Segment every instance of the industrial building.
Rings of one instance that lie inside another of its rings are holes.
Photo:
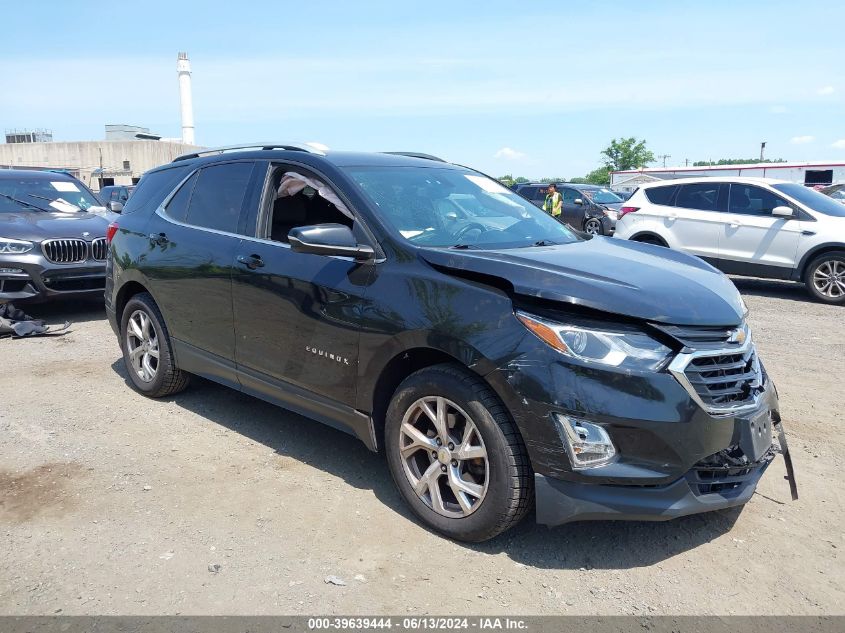
[[[187,53],[179,52],[177,60],[177,70],[181,110],[182,138],[165,138],[142,126],[106,124],[104,140],[65,142],[54,142],[52,131],[43,129],[25,130],[5,130],[5,143],[0,144],[0,168],[55,170],[66,171],[79,179],[96,191],[105,186],[137,183],[143,173],[152,168],[171,161],[179,155],[202,149],[195,144],[191,89],[191,68]]]
[[[610,172],[610,188],[615,191],[632,192],[640,185],[661,180],[694,177],[718,177],[733,176],[773,178],[803,184],[809,186],[845,182],[845,163],[814,162],[792,163],[762,163],[665,168],[645,168],[637,170],[616,171]]]

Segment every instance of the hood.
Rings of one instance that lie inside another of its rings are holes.
[[[48,212],[32,211],[34,212],[8,213],[0,213],[0,236],[10,238],[39,242],[46,239],[57,238],[83,238],[88,240],[105,236],[108,222],[105,218],[91,213],[76,212],[72,213]]]
[[[558,246],[481,251],[470,250],[422,249],[421,258],[443,270],[464,271],[498,277],[512,284],[516,294],[590,308],[604,312],[667,324],[713,326],[732,326],[741,323],[745,310],[740,295],[733,284],[725,275],[696,257],[662,247],[612,238],[596,237],[589,240]]]

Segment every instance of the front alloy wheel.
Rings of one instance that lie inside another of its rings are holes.
[[[835,252],[820,256],[808,266],[804,281],[810,293],[819,300],[826,303],[840,305],[845,304],[845,253]]]
[[[487,453],[484,443],[472,419],[455,403],[443,397],[431,396],[417,400],[407,411],[401,424],[399,440],[404,473],[418,497],[429,507],[442,516],[453,518],[461,518],[472,514],[482,503],[486,493],[489,476]]]
[[[529,512],[533,504],[533,473],[522,438],[509,413],[497,396],[481,378],[465,368],[454,364],[440,364],[418,370],[403,380],[394,393],[385,416],[384,443],[388,465],[399,493],[417,517],[438,532],[462,541],[479,542],[491,538],[515,525]]]
[[[602,228],[601,223],[598,219],[594,218],[589,218],[585,224],[584,230],[587,234],[594,235],[602,235]]]

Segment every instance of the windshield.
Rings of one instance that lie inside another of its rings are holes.
[[[496,181],[470,170],[438,167],[350,167],[345,170],[365,194],[381,210],[381,217],[411,243],[423,246],[477,248],[513,248],[544,244],[563,244],[580,240],[573,232],[547,214]]]
[[[831,216],[845,217],[845,206],[833,199],[817,191],[799,184],[792,183],[773,184],[773,188],[789,196],[816,212]]]
[[[583,194],[591,200],[599,204],[604,204],[621,203],[623,200],[609,189],[597,189],[595,190],[584,190]]]
[[[100,206],[100,202],[81,184],[69,179],[62,179],[61,175],[53,179],[38,177],[25,177],[0,178],[0,213],[19,213],[23,211],[34,211],[39,208],[46,211],[76,212],[85,211],[93,206]]]

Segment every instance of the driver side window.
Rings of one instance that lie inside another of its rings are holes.
[[[570,188],[563,188],[561,194],[562,192],[562,198],[563,204],[574,204],[576,199],[582,196],[575,190]]]
[[[266,198],[269,202],[269,207],[266,217],[266,229],[261,237],[283,243],[289,243],[288,233],[294,228],[321,224],[342,224],[356,231],[356,227],[350,210],[346,208],[331,188],[312,174],[298,167],[280,165],[275,168],[270,180],[270,189]],[[339,208],[338,203],[344,208]]]

